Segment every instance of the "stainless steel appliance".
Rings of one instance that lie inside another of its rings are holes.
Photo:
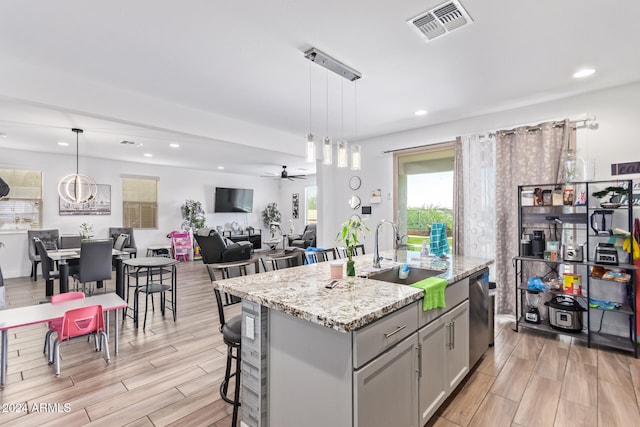
[[[607,243],[599,243],[595,250],[595,262],[601,264],[618,265],[618,254],[617,250],[613,244]]]
[[[576,299],[570,296],[561,295],[557,295],[549,301],[545,302],[549,309],[549,320],[551,327],[572,332],[578,332],[582,330],[583,326],[583,311],[587,311],[578,303]]]
[[[566,261],[583,262],[583,246],[569,244],[565,246],[564,259]]]
[[[473,367],[479,360],[489,347],[489,310],[490,306],[489,293],[489,278],[488,269],[484,269],[472,275],[469,279],[469,308],[470,312],[469,319],[469,368]]]

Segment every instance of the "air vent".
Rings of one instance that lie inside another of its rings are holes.
[[[419,15],[407,21],[408,24],[423,37],[426,41],[430,41],[436,38],[447,34],[452,31],[472,23],[473,21],[466,11],[459,2],[455,1],[449,1]]]

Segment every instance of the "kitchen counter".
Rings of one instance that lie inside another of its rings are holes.
[[[325,262],[229,279],[215,283],[222,291],[268,308],[283,312],[298,318],[345,333],[359,329],[423,297],[423,291],[409,286],[384,282],[363,277],[344,277],[334,289],[325,288],[330,276],[328,262]],[[397,265],[407,263],[412,267],[442,270],[442,274],[437,276],[445,279],[451,284],[478,271],[492,263],[494,260],[472,257],[451,256],[447,259],[430,257],[420,258],[419,253],[404,251],[388,251],[381,254],[386,258],[393,258],[397,261],[383,260],[381,269],[373,269],[372,264],[372,253],[354,257],[357,276],[363,276],[392,268]]]

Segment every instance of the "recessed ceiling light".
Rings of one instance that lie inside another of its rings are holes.
[[[172,148],[179,148],[180,146],[180,144],[176,143],[172,143],[168,145]]]
[[[581,78],[589,76],[595,73],[595,69],[589,68],[584,68],[574,73],[573,76],[575,78]]]
[[[69,146],[69,143],[60,141],[61,142],[56,143],[60,146]]]
[[[428,112],[427,110],[422,109],[415,111],[414,115],[415,114],[417,116],[423,116],[427,114]]]
[[[220,170],[224,170],[224,166],[218,166],[217,169]]]
[[[144,156],[147,157],[151,157],[154,156],[150,153],[144,153]]]

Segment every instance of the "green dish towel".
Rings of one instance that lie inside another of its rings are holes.
[[[446,308],[445,299],[445,291],[447,283],[446,279],[431,277],[412,284],[411,286],[424,290],[423,305],[423,311],[427,311],[436,308]]]

